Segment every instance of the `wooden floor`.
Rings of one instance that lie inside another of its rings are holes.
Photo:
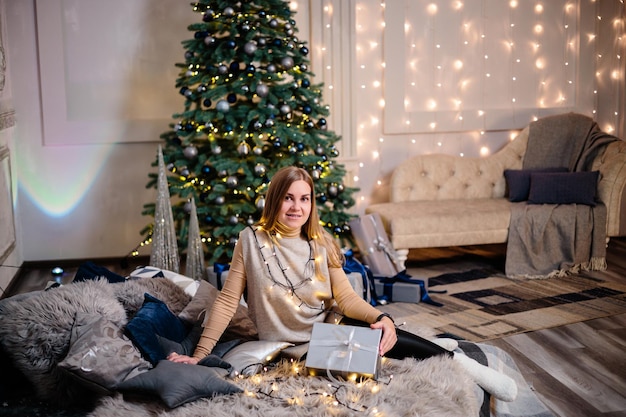
[[[513,357],[527,381],[547,407],[551,409],[556,417],[626,417],[626,314],[508,337],[487,342],[503,349]],[[54,264],[26,265],[17,282],[9,288],[9,295],[40,289],[55,278],[51,273]],[[608,271],[587,273],[606,280],[626,280],[626,239],[611,239],[607,253]],[[497,261],[503,254],[502,247],[456,248],[452,248],[447,251],[423,251],[411,255],[411,260],[445,261],[446,257],[467,254],[491,257]],[[121,275],[127,275],[138,265],[147,264],[147,259],[132,259],[123,265],[117,260],[101,260],[95,262]],[[65,272],[59,279],[63,284],[72,281],[78,262],[66,262],[63,266]]]
[[[508,352],[515,360],[530,386],[534,388],[540,399],[559,417],[609,417],[626,416],[626,313],[615,316],[592,320],[560,327],[513,336],[488,342]],[[608,270],[601,272],[588,272],[589,275],[607,280],[626,280],[626,239],[614,239],[610,241],[607,256]]]

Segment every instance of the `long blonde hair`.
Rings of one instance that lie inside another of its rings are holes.
[[[278,216],[284,199],[292,183],[300,180],[304,181],[310,186],[311,192],[311,211],[309,217],[301,229],[302,237],[306,239],[314,242],[314,246],[319,245],[325,247],[328,255],[329,266],[334,267],[341,267],[343,263],[343,255],[338,244],[335,240],[321,225],[315,199],[313,179],[305,169],[293,166],[288,166],[281,169],[275,173],[270,182],[268,190],[265,197],[265,203],[261,218],[258,224],[271,235],[278,231]]]

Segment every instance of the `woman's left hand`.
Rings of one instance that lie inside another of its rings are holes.
[[[393,348],[397,341],[397,337],[395,325],[391,319],[387,317],[384,317],[379,321],[370,325],[371,329],[382,329],[383,332],[381,341],[379,347],[379,352],[381,356]]]
[[[167,356],[167,360],[178,363],[192,364],[194,365],[198,363],[200,359],[193,357],[189,357],[191,356],[177,354],[176,352],[172,352]]]

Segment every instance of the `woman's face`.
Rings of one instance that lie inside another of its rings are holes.
[[[307,221],[311,212],[312,203],[311,198],[311,188],[307,182],[303,180],[299,180],[292,183],[287,192],[287,193],[282,202],[281,208],[278,215],[279,222],[286,226],[291,228],[300,229]]]

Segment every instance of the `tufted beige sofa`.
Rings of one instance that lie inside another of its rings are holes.
[[[419,155],[406,160],[393,171],[391,178],[390,202],[371,205],[366,209],[366,213],[379,213],[394,248],[403,254],[409,249],[506,243],[511,215],[511,203],[506,196],[505,169],[521,169],[528,141],[528,126],[520,134],[497,153],[483,158],[469,158],[439,154]],[[598,185],[598,197],[607,207],[607,237],[626,236],[626,141],[618,141],[610,144],[594,160],[592,169],[601,171],[601,178]]]

